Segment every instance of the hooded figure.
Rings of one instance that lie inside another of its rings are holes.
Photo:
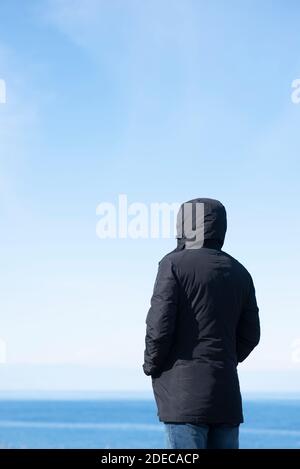
[[[240,263],[228,254],[222,251],[227,225],[225,208],[218,200],[199,198],[187,202],[180,207],[177,220],[177,247],[160,261],[151,301],[151,305],[146,320],[146,332],[143,370],[145,374],[151,376],[154,395],[157,406],[159,420],[165,422],[199,424],[224,424],[237,425],[243,422],[242,404],[237,371],[237,365],[245,359],[259,342],[260,328],[254,285],[250,274]]]

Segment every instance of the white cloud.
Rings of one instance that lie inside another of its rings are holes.
[[[6,102],[6,83],[4,79],[0,78],[0,104],[5,104]]]

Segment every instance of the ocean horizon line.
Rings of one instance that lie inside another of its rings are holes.
[[[131,390],[133,391],[123,390],[78,390],[74,389],[66,390],[45,390],[41,389],[29,390],[0,390],[0,400],[29,400],[33,399],[44,400],[154,400],[153,392],[147,390],[143,391]],[[290,391],[283,392],[277,391],[246,391],[241,393],[244,400],[262,400],[264,399],[273,400],[277,399],[282,400],[300,400],[300,392]]]

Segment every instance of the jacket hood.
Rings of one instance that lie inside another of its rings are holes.
[[[218,200],[206,198],[197,198],[186,202],[181,205],[177,216],[177,249],[195,249],[203,247],[209,247],[219,249],[223,247],[227,226],[227,220],[225,207]]]

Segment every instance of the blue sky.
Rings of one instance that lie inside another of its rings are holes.
[[[0,336],[7,346],[7,363],[0,365],[0,389],[42,388],[47,389],[150,389],[150,382],[141,372],[144,345],[145,319],[159,259],[175,245],[174,240],[99,240],[96,235],[96,207],[101,201],[117,202],[118,194],[127,194],[129,202],[181,202],[198,196],[218,198],[227,207],[229,228],[224,249],[243,262],[253,275],[261,311],[262,343],[249,361],[241,366],[241,375],[248,390],[295,390],[300,365],[295,348],[300,347],[299,290],[299,195],[300,105],[291,103],[292,81],[300,76],[300,7],[297,1],[160,1],[32,0],[25,2],[10,0],[0,4],[0,78],[6,81],[7,103],[0,105],[0,169],[1,263]]]

